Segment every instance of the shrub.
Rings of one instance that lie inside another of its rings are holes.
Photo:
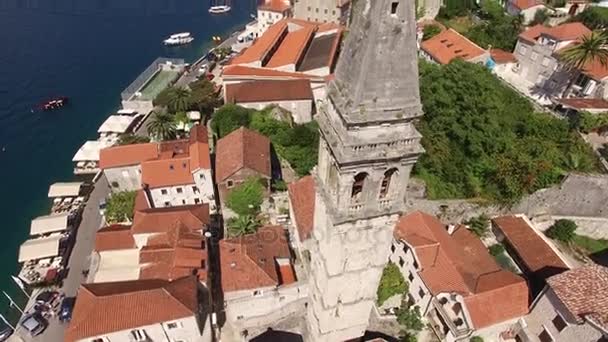
[[[479,237],[483,237],[488,234],[489,224],[489,218],[486,214],[482,214],[480,215],[472,218],[465,222],[465,224],[469,226],[470,230],[477,236]]]
[[[505,249],[503,245],[501,244],[494,244],[489,247],[489,252],[492,256],[496,256],[500,255],[505,252]]]
[[[424,327],[421,316],[419,306],[409,307],[401,305],[403,306],[396,313],[397,317],[397,321],[401,327],[405,329],[408,332],[417,332],[421,331]]]
[[[482,337],[478,336],[473,336],[470,340],[470,342],[484,342],[484,339]]]
[[[133,144],[146,143],[150,142],[150,138],[146,136],[141,136],[130,133],[120,135],[118,142],[118,145],[129,145]]]
[[[564,242],[569,242],[573,240],[577,227],[576,223],[570,220],[564,219],[559,219],[546,231],[546,235],[552,239],[558,240]]]
[[[422,40],[424,41],[429,39],[435,36],[440,33],[441,33],[441,27],[435,24],[430,24],[432,25],[428,25],[424,26],[423,31],[423,36]]]
[[[106,209],[105,216],[107,224],[112,224],[130,221],[133,219],[136,194],[136,191],[122,191],[124,192],[115,193],[108,199]]]
[[[386,300],[395,295],[399,294],[403,294],[407,292],[408,287],[398,267],[393,263],[389,262],[384,269],[382,275],[379,286],[377,290],[377,302],[380,307]]]
[[[232,189],[228,195],[226,205],[240,216],[249,216],[247,215],[255,216],[259,211],[263,201],[264,187],[259,179],[255,178],[249,178],[249,179]]]

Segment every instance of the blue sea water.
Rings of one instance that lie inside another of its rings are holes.
[[[121,91],[158,56],[184,58],[188,61],[194,61],[212,46],[211,36],[220,35],[225,36],[250,20],[250,14],[255,12],[255,0],[232,0],[232,13],[212,17],[208,12],[209,0],[0,0],[0,226],[2,244],[0,248],[0,288],[19,297],[19,293],[9,276],[18,272],[17,256],[19,245],[28,237],[30,220],[36,216],[46,214],[50,203],[47,197],[48,186],[53,182],[73,180],[71,158],[84,140],[96,138],[96,130],[106,117],[119,107]],[[31,112],[32,107],[52,96],[69,96],[71,100],[69,107],[55,112]],[[190,31],[195,37],[194,43],[188,47],[166,48],[160,42],[170,34],[184,31]],[[0,295],[0,313],[6,314],[10,310],[4,297]]]

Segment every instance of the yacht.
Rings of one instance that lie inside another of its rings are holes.
[[[181,33],[173,34],[163,41],[164,45],[171,46],[183,45],[191,43],[194,39],[189,32],[185,32]]]
[[[219,1],[212,1],[212,5],[209,9],[209,13],[214,14],[221,14],[226,13],[231,11],[231,7],[228,0],[226,0],[223,5],[219,4]]]

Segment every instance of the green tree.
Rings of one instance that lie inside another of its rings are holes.
[[[576,129],[584,133],[589,133],[596,130],[601,130],[608,127],[608,113],[600,113],[596,114],[588,112],[583,111],[579,111],[569,117],[570,122],[572,128]]]
[[[204,78],[205,79],[198,80],[190,84],[189,86],[191,90],[190,95],[189,101],[191,108],[199,111],[205,115],[210,115],[216,107],[218,107],[221,103],[216,91],[216,87],[214,83]]]
[[[482,337],[478,336],[473,336],[472,338],[471,336],[470,342],[484,342],[484,339]]]
[[[396,311],[397,321],[402,328],[406,331],[410,333],[414,332],[415,333],[420,332],[424,328],[424,324],[420,313],[420,309],[417,305],[412,307],[407,305],[404,300],[403,306]]]
[[[254,216],[248,215],[240,216],[236,218],[233,218],[228,221],[228,233],[230,237],[238,237],[256,233],[259,226],[259,222]]]
[[[247,215],[255,216],[259,211],[262,203],[265,189],[261,182],[261,180],[256,178],[249,178],[244,182],[231,190],[227,197],[226,205],[240,216],[249,216]]]
[[[596,6],[587,6],[585,10],[573,17],[571,21],[584,23],[583,24],[587,27],[593,30],[600,30],[604,29],[608,27],[608,8]]]
[[[384,269],[380,281],[379,286],[377,290],[377,302],[380,307],[386,300],[395,295],[402,294],[404,295],[408,290],[408,286],[399,269],[393,262],[389,262]]]
[[[241,127],[249,127],[253,110],[231,104],[227,104],[220,108],[214,115],[213,120],[211,125],[213,130],[218,137],[221,138],[229,134],[233,131]]]
[[[564,219],[557,220],[546,232],[546,235],[552,239],[558,240],[566,243],[571,241],[575,236],[575,232],[577,228],[576,223],[570,220]]]
[[[168,107],[168,105],[172,96],[174,89],[173,87],[167,87],[160,92],[153,101],[154,106],[164,107]]]
[[[487,235],[489,228],[489,224],[490,220],[488,216],[484,214],[478,215],[480,216],[473,217],[464,223],[469,226],[470,230],[478,237],[483,237]]]
[[[533,19],[530,23],[530,25],[535,25],[539,24],[543,25],[547,23],[550,18],[549,17],[548,11],[545,9],[541,9],[543,10],[537,10],[534,15]]]
[[[485,0],[482,4],[479,14],[484,20],[474,26],[466,32],[466,36],[471,40],[483,48],[490,48],[488,47],[499,48],[507,51],[511,51],[514,49],[518,36],[522,29],[522,20],[521,16],[512,16],[505,14],[502,6],[496,0]]]
[[[190,92],[187,88],[179,87],[177,88],[173,88],[170,94],[168,101],[167,106],[170,112],[174,113],[179,112],[184,112],[190,109]]]
[[[155,112],[151,114],[150,121],[147,123],[146,127],[150,135],[156,139],[161,141],[175,139],[176,137],[176,127],[175,122],[173,116],[163,112]]]
[[[423,36],[422,40],[424,41],[429,39],[435,36],[440,33],[442,31],[441,27],[435,24],[432,24],[424,26],[423,31]]]
[[[494,244],[489,247],[489,252],[492,256],[496,256],[500,255],[505,252],[505,249],[503,245],[501,244]]]
[[[174,120],[177,126],[178,125],[181,123],[184,124],[188,124],[190,121],[186,112],[177,112],[173,117]]]
[[[118,142],[118,145],[128,145],[135,144],[146,143],[150,142],[150,138],[145,136],[136,135],[131,133],[127,133],[129,134],[124,134],[120,135]]]
[[[108,200],[106,206],[105,217],[107,224],[112,224],[124,222],[133,220],[135,203],[136,193],[135,191],[125,191],[121,192],[112,194]]]
[[[602,66],[607,67],[608,65],[608,33],[603,30],[601,31],[594,31],[590,34],[582,37],[579,42],[561,52],[559,57],[563,63],[564,67],[572,72],[569,83],[565,88],[563,96],[565,96],[572,86],[576,81],[581,70],[584,70],[585,66],[593,62],[599,62]]]

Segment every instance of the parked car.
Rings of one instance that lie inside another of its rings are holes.
[[[48,321],[43,317],[41,313],[36,311],[37,312],[31,313],[24,317],[20,324],[23,328],[29,332],[31,336],[36,336],[42,333],[46,329],[48,325]]]
[[[59,319],[63,322],[68,322],[71,320],[72,314],[73,309],[76,298],[74,297],[67,297],[63,299],[59,315]]]
[[[2,321],[0,321],[0,342],[8,340],[8,339],[13,333],[14,332],[12,328],[4,322]]]
[[[36,296],[36,303],[39,304],[46,304],[50,303],[56,298],[59,296],[59,292],[55,291],[44,291],[42,292]]]

